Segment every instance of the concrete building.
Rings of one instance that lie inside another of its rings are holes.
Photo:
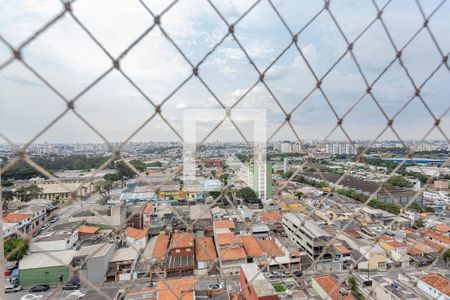
[[[333,237],[318,226],[318,225],[311,221],[306,219],[304,215],[300,213],[286,213],[283,216],[282,224],[289,240],[290,240],[300,247],[304,249],[308,256],[312,260],[317,260]],[[327,251],[316,264],[315,268],[324,270],[327,269],[331,269],[333,256],[332,257],[331,248],[328,253]]]
[[[70,271],[69,265],[71,263],[76,252],[75,250],[68,250],[64,251],[52,251],[44,253],[42,252],[36,253],[32,253],[24,257],[19,263],[19,281],[21,286],[29,286],[41,283],[56,283],[63,282],[69,279]]]
[[[109,263],[113,256],[116,248],[115,244],[109,243],[98,244],[89,246],[81,247],[81,249],[74,254],[74,263],[80,266],[80,271],[84,278],[94,283],[100,283],[105,281],[109,266]]]
[[[355,147],[353,147],[353,145],[349,143],[327,143],[325,147],[325,152],[331,154],[332,156],[339,155],[356,155],[357,151]]]
[[[126,240],[127,244],[137,249],[137,250],[144,249],[148,241],[148,233],[149,229],[147,228],[146,228],[142,230],[136,229],[132,227],[127,227],[126,232],[125,230]]]
[[[242,292],[244,299],[257,300],[274,300],[278,299],[277,293],[272,285],[264,276],[260,271],[259,267],[254,263],[249,263],[240,265],[240,285],[243,290]]]

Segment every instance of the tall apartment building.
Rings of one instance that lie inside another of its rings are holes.
[[[331,240],[332,236],[326,232],[313,222],[305,219],[305,216],[301,213],[287,213],[283,215],[282,223],[289,240],[293,241],[298,246],[304,249],[308,257],[313,261],[317,260]],[[332,266],[333,254],[331,253],[332,249],[330,246],[330,250],[324,254],[316,264],[316,268],[322,270],[331,269]]]
[[[334,156],[335,155],[356,155],[357,151],[357,150],[352,144],[348,143],[327,143],[325,147],[325,152],[330,154]]]

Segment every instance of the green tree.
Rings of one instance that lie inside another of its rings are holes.
[[[119,175],[116,173],[107,173],[109,174],[105,174],[103,178],[104,180],[108,180],[113,182],[118,181],[120,180]]]
[[[8,261],[19,261],[27,254],[29,246],[23,241],[19,239],[10,239],[4,241],[4,253],[5,257],[8,257]]]
[[[95,183],[95,191],[99,193],[102,200],[105,202],[110,198],[110,191],[112,190],[113,186],[113,182],[109,180],[99,180],[99,181]]]
[[[350,276],[348,280],[348,282],[353,292],[354,291],[357,289],[357,285],[356,278],[354,276]]]
[[[412,184],[402,176],[391,176],[387,181],[388,184],[393,186],[402,187],[412,187]]]
[[[419,219],[416,220],[414,224],[414,227],[417,228],[421,228],[425,226],[424,221],[424,220],[419,218]]]
[[[12,201],[14,197],[14,192],[12,191],[6,190],[8,191],[2,191],[2,200],[5,201]]]
[[[115,161],[114,167],[116,170],[118,178],[121,182],[121,186],[124,187],[124,185],[125,181],[135,176],[135,173],[122,161],[117,161],[116,163]]]
[[[449,262],[450,260],[450,249],[448,249],[443,253],[443,257],[444,261]]]
[[[33,184],[27,187],[22,186],[15,190],[15,195],[19,200],[23,202],[27,202],[38,196],[42,191],[43,190],[36,185],[37,184]]]
[[[225,185],[229,184],[228,183],[229,175],[228,173],[223,173],[225,174],[221,174],[219,177],[219,180]]]
[[[162,167],[162,163],[158,161],[154,161],[156,162],[147,163],[146,166],[149,167]]]
[[[249,187],[244,187],[237,192],[237,197],[241,198],[245,201],[247,201],[251,202],[257,200],[258,198],[255,192]]]

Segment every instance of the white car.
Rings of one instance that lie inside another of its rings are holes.
[[[43,298],[43,295],[27,294],[23,296],[19,299],[24,300],[38,300]]]

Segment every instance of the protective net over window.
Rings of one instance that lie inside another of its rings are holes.
[[[375,299],[424,297],[425,284],[448,296],[450,292],[448,273],[450,224],[446,205],[449,201],[448,142],[450,97],[449,50],[450,7],[447,1],[295,1],[272,0],[248,1],[115,1],[0,2],[5,20],[0,22],[0,128],[3,219],[2,277],[6,281],[15,276],[11,261],[20,256],[17,279],[24,290],[2,297],[21,298],[32,285],[51,284],[43,297],[50,299],[71,299],[79,296],[112,299],[258,299],[262,297],[304,299],[315,297]],[[64,179],[41,158],[54,156],[53,150],[64,156],[82,151],[103,153],[93,169],[73,180]],[[220,145],[223,129],[234,132],[235,140]],[[142,166],[139,162],[158,159],[171,154],[174,160]],[[72,146],[68,151],[62,143],[43,146],[55,136]],[[147,142],[162,140],[157,151],[146,151]],[[71,291],[63,290],[75,277],[82,283]],[[198,135],[195,122],[208,123]],[[44,183],[35,184],[29,177],[45,177]],[[194,169],[187,179],[188,161]],[[229,155],[217,156],[226,147]]]

